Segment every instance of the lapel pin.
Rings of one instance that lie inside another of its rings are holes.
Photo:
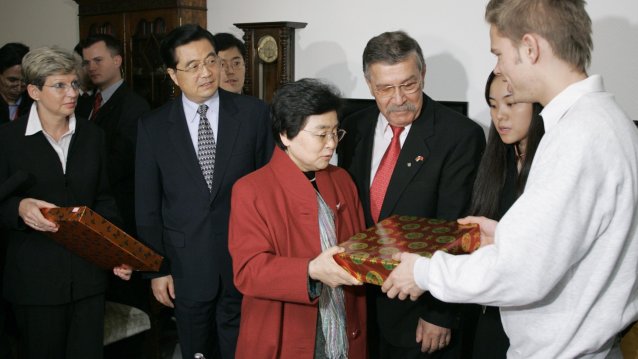
[[[415,159],[416,162],[420,162],[424,160],[424,157],[419,155],[419,157],[418,155]]]
[[[411,167],[411,162],[408,162],[407,165],[407,167]]]

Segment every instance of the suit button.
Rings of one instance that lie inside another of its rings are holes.
[[[353,339],[354,339],[358,338],[361,332],[359,329],[357,329],[353,330],[353,331],[348,334],[350,334],[350,338]]]

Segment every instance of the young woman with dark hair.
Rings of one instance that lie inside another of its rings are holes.
[[[544,133],[544,125],[539,114],[542,109],[541,104],[519,103],[514,102],[507,83],[504,78],[491,73],[488,78],[485,90],[485,97],[490,109],[492,119],[486,149],[481,161],[474,187],[470,214],[499,220],[523,192],[536,150]],[[483,307],[478,320],[473,350],[473,358],[505,358],[509,342],[501,323],[499,307]]]

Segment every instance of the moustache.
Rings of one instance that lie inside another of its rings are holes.
[[[415,112],[416,110],[416,106],[410,103],[406,103],[402,105],[390,105],[388,108],[388,113],[399,112],[404,112],[406,111],[411,112]]]

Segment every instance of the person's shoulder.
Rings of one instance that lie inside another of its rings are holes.
[[[432,106],[436,126],[448,129],[452,131],[474,132],[483,134],[483,129],[479,124],[465,115],[444,105],[434,100],[430,100],[427,105]]]
[[[237,180],[233,186],[233,193],[257,192],[263,192],[264,187],[264,183],[269,181],[273,174],[270,168],[270,164],[266,164],[266,165],[244,176]],[[269,188],[267,185],[265,188]]]
[[[263,101],[253,96],[246,95],[242,94],[233,93],[219,88],[220,103],[225,101],[229,101],[235,104],[240,108],[249,108],[253,107],[260,108],[267,108],[267,104]]]
[[[9,140],[14,137],[18,135],[22,132],[23,135],[26,128],[26,124],[28,120],[28,115],[24,115],[15,120],[0,124],[0,136],[2,136],[3,141]]]
[[[141,107],[142,108],[150,109],[150,105],[149,105],[147,100],[134,90],[125,82],[122,85],[118,91],[121,90],[123,95],[122,97],[125,103],[125,107],[134,106],[137,108]]]
[[[171,112],[175,110],[179,106],[178,101],[181,101],[181,97],[177,97],[168,101],[164,104],[158,107],[147,112],[141,117],[140,121],[144,122],[145,125],[150,125],[156,123],[162,123],[169,120]]]

